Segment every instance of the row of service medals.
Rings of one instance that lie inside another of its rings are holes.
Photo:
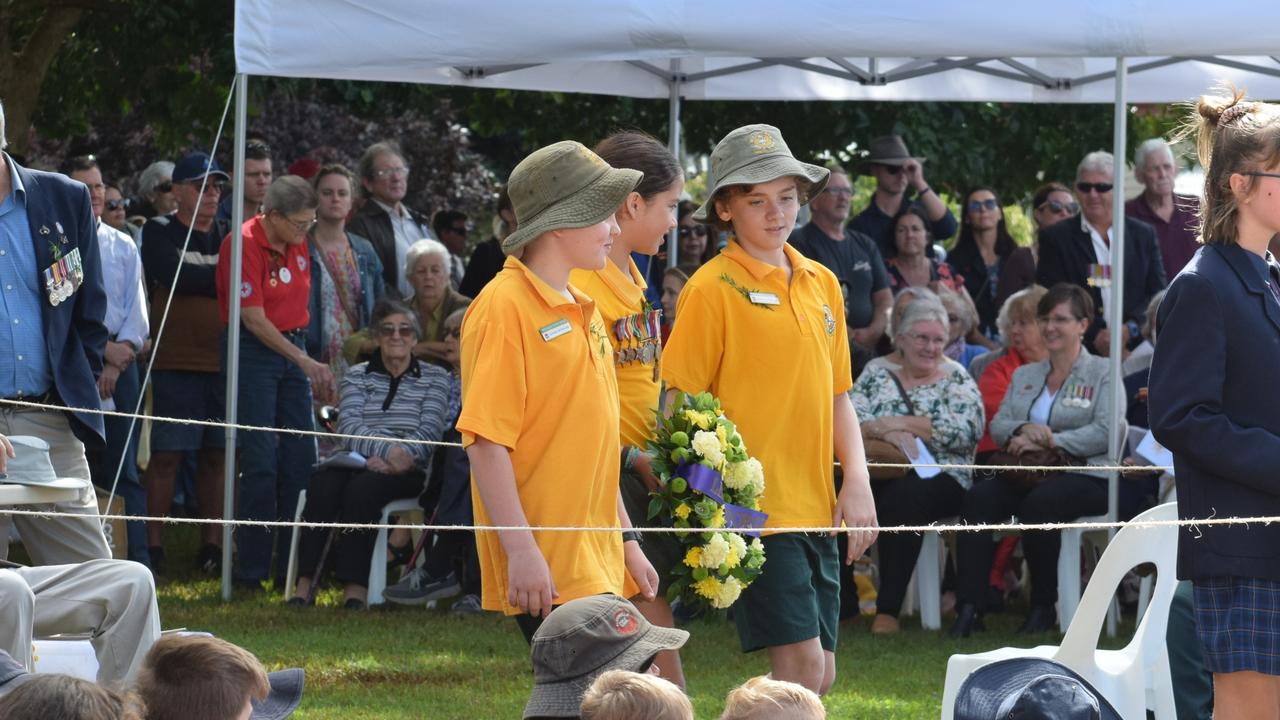
[[[661,338],[661,309],[654,309],[624,317],[615,321],[613,329],[617,350],[615,355],[617,364],[621,367],[636,362],[653,366],[654,382],[659,378],[659,363],[662,351]]]

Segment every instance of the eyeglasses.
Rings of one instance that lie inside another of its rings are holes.
[[[1267,177],[1280,178],[1280,173],[1254,172],[1240,172],[1239,174],[1247,176],[1258,177]]]
[[[823,190],[824,194],[847,196],[852,196],[853,192],[852,188],[844,188],[842,187],[838,188],[828,187]]]
[[[1041,316],[1037,318],[1037,322],[1044,325],[1068,325],[1082,321],[1072,316]]]
[[[111,211],[123,209],[127,209],[130,204],[128,199],[121,199],[105,200],[105,208]]]
[[[279,215],[284,221],[294,228],[299,234],[308,232],[316,223],[316,219],[312,218],[307,220],[297,221],[291,219],[282,213]]]
[[[706,236],[707,232],[707,227],[700,225],[691,227],[685,226],[678,229],[678,237],[683,238],[687,238],[692,234],[693,236],[702,237]]]
[[[400,178],[408,177],[410,169],[406,166],[373,170],[371,174],[375,179],[381,179],[389,177]]]
[[[1095,191],[1098,194],[1104,194],[1110,192],[1114,186],[1110,183],[1099,183],[1077,182],[1075,186],[1077,190],[1082,194],[1088,194]]]
[[[1079,211],[1079,207],[1077,203],[1073,202],[1064,203],[1054,200],[1049,200],[1036,207],[1037,211],[1046,208],[1050,211],[1057,214],[1073,215]]]
[[[931,345],[942,346],[946,345],[947,339],[943,337],[918,333],[910,333],[903,336],[918,346],[927,346]]]
[[[161,193],[173,192],[173,180],[165,180],[165,181],[155,186],[151,191]]]
[[[414,337],[417,331],[414,327],[408,324],[401,324],[397,325],[389,324],[384,324],[379,327],[379,332],[382,337],[389,338],[398,335],[402,337]]]
[[[985,209],[986,210],[991,211],[997,209],[998,205],[995,199],[991,198],[981,200],[973,200],[968,203],[968,210],[972,212],[977,212]]]

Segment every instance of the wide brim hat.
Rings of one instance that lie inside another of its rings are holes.
[[[657,652],[682,648],[690,634],[682,629],[660,627],[647,622],[631,603],[615,596],[602,595],[579,599],[560,607],[549,616],[534,638],[535,683],[522,717],[577,717],[583,696],[597,677],[610,670],[640,671]],[[594,653],[593,667],[574,676],[551,680],[539,675],[557,675],[538,658],[541,651],[568,669],[575,658],[581,660]],[[574,615],[558,624],[554,620],[555,612],[565,609]]]
[[[706,223],[709,219],[709,213],[714,212],[712,205],[717,193],[725,187],[736,185],[754,185],[771,182],[787,176],[801,177],[811,184],[806,198],[811,199],[823,190],[828,182],[830,171],[823,167],[799,161],[792,155],[779,130],[771,125],[757,124],[737,128],[724,137],[713,150],[710,163],[708,199],[693,213],[694,220]]]
[[[283,720],[291,715],[301,702],[304,689],[304,670],[300,668],[291,668],[268,673],[269,693],[262,701],[251,700],[252,710],[249,720]]]
[[[79,478],[58,478],[50,460],[50,445],[44,440],[38,437],[17,435],[8,437],[16,456],[7,460],[5,472],[0,474],[0,483],[13,484],[53,489],[80,490],[87,487],[87,481]]]
[[[1095,703],[1099,720],[1121,720],[1120,714],[1087,680],[1063,664],[1046,659],[1028,657],[997,661],[984,666],[970,674],[960,686],[953,712],[954,720],[995,720],[1008,717],[1014,704],[1022,704],[1022,712],[1033,711],[1016,716],[1030,718],[1067,716],[1078,717],[1081,710],[1091,711]],[[1063,712],[1068,707],[1076,712]]]
[[[517,228],[502,241],[502,251],[510,256],[544,233],[554,230],[587,227],[602,222],[615,213],[626,198],[641,182],[644,174],[638,170],[614,168],[580,142],[562,141],[535,151],[519,163],[510,175],[507,188],[517,220]]]
[[[854,169],[855,175],[871,175],[873,165],[903,166],[910,161],[924,163],[928,158],[912,156],[901,137],[896,135],[877,137],[868,144],[868,156],[858,163]]]

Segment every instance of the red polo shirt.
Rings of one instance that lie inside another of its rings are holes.
[[[267,318],[282,333],[307,327],[309,323],[310,274],[308,249],[306,243],[286,245],[283,255],[270,247],[260,216],[256,217],[243,224],[242,275],[239,289],[242,307],[263,307]],[[231,238],[229,234],[223,241],[220,249],[216,271],[216,287],[222,322],[227,325],[229,318],[229,281],[231,258]]]

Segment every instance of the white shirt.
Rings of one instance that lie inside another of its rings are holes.
[[[1106,238],[1086,220],[1083,213],[1080,214],[1082,229],[1090,235],[1097,263],[1110,269],[1110,259],[1109,234]],[[1109,321],[1111,316],[1109,310],[1111,299],[1111,292],[1109,287],[1101,287],[1100,291],[1103,307],[1103,317]]]
[[[402,203],[393,208],[374,198],[375,203],[389,214],[395,238],[396,250],[396,267],[397,287],[402,297],[408,297],[412,295],[412,290],[405,275],[405,263],[408,249],[411,245],[419,240],[432,237],[427,228],[420,226],[408,213]]]
[[[99,221],[97,225],[97,231],[103,280],[107,298],[107,304],[104,323],[112,340],[116,342],[128,342],[136,351],[140,351],[149,335],[148,311],[143,283],[142,264],[139,253],[132,239],[127,235]]]
[[[1048,426],[1053,401],[1056,394],[1049,391],[1047,384],[1033,403],[1029,411],[1028,419],[1031,424]]]

